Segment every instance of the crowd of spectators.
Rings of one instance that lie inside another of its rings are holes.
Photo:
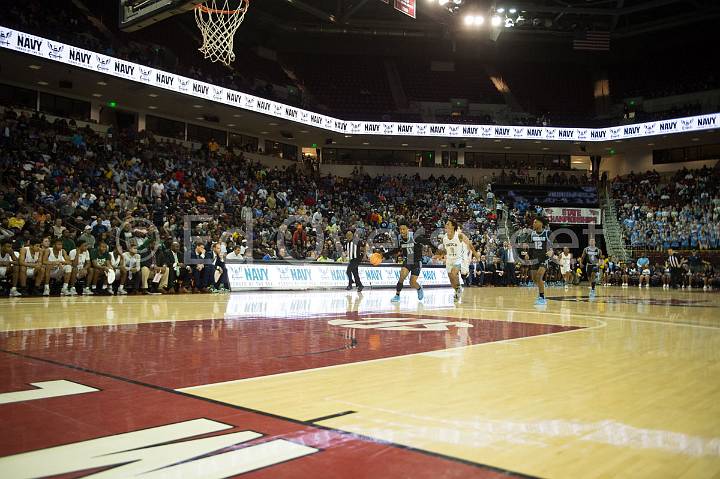
[[[184,215],[208,215],[207,219],[194,222],[192,234],[211,238],[203,245],[209,254],[218,244],[220,258],[237,248],[243,259],[267,260],[284,259],[344,261],[336,240],[350,231],[365,239],[375,228],[392,228],[401,220],[408,221],[416,229],[423,227],[427,234],[443,226],[447,216],[458,219],[481,251],[491,254],[497,247],[497,211],[491,194],[475,190],[463,178],[451,177],[387,176],[372,177],[358,172],[351,177],[320,176],[318,170],[296,162],[285,168],[269,167],[246,160],[242,152],[207,146],[194,150],[178,143],[158,141],[146,132],[100,134],[61,119],[50,122],[40,113],[26,114],[7,109],[0,123],[0,234],[16,252],[29,245],[35,245],[45,252],[56,237],[62,241],[62,248],[69,256],[82,240],[94,257],[101,244],[120,255],[135,245],[139,250],[146,270],[142,289],[154,289],[144,281],[158,276],[160,291],[173,289],[162,276],[176,263],[167,261],[175,241],[183,254]],[[178,282],[183,275],[188,283],[174,290],[195,288],[191,270],[184,275],[176,272]],[[425,261],[431,263],[434,251],[428,251]],[[204,290],[209,279],[202,280]]]
[[[665,177],[654,170],[638,174],[632,173],[624,177],[615,178],[612,183],[612,193],[618,207],[618,219],[622,225],[625,239],[631,247],[662,251],[672,248],[679,249],[698,249],[703,250],[720,248],[720,172],[717,167],[712,169],[706,167],[693,170],[683,169]]]

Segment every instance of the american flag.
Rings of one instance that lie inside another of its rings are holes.
[[[605,51],[610,51],[610,32],[606,31],[586,31],[576,33],[573,43],[573,49],[576,50]]]

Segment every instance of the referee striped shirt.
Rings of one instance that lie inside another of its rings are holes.
[[[678,268],[680,267],[680,263],[678,259],[675,255],[671,255],[668,259],[668,264],[669,262],[670,267],[674,268]]]
[[[346,244],[344,249],[346,257],[350,260],[357,259],[360,251],[358,244],[353,241],[348,241]]]

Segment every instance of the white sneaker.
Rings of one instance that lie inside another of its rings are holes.
[[[642,288],[642,284],[640,284],[639,283],[638,288]]]
[[[83,296],[89,296],[94,295],[94,292],[89,288],[84,288],[83,292]]]
[[[692,289],[692,286],[690,285],[689,284],[688,289]]]
[[[120,287],[117,292],[118,295],[126,295],[128,294],[127,291],[125,291],[123,287]]]
[[[685,289],[685,285],[682,285],[681,288],[682,289],[684,290]]]
[[[21,297],[22,295],[18,290],[17,292],[17,288],[12,288],[9,294],[11,298],[12,297]]]
[[[707,286],[703,286],[703,291],[707,291]]]
[[[107,287],[106,290],[108,294],[109,292],[109,295],[114,295],[114,293],[111,287]]]
[[[75,287],[71,287],[69,291],[71,296],[75,296],[78,295],[78,294]]]
[[[70,291],[66,288],[62,288],[60,294],[62,296],[69,296],[71,295]]]
[[[649,285],[649,283],[646,283],[645,287],[647,288],[651,287]]]
[[[43,294],[41,295],[45,296],[49,296],[50,294],[50,289],[49,285],[46,285],[44,288]]]

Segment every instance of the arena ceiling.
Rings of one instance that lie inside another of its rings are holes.
[[[462,19],[465,14],[475,12],[486,14],[496,7],[514,8],[524,13],[525,23],[502,31],[504,35],[556,35],[591,29],[610,31],[614,38],[630,37],[645,33],[673,28],[720,17],[720,3],[715,0],[503,0],[464,0],[453,14],[438,4],[438,0],[417,0],[417,19],[412,19],[380,0],[266,0],[254,3],[247,22],[269,25],[290,32],[320,34],[411,37],[441,37],[454,33],[461,34],[466,31]]]

